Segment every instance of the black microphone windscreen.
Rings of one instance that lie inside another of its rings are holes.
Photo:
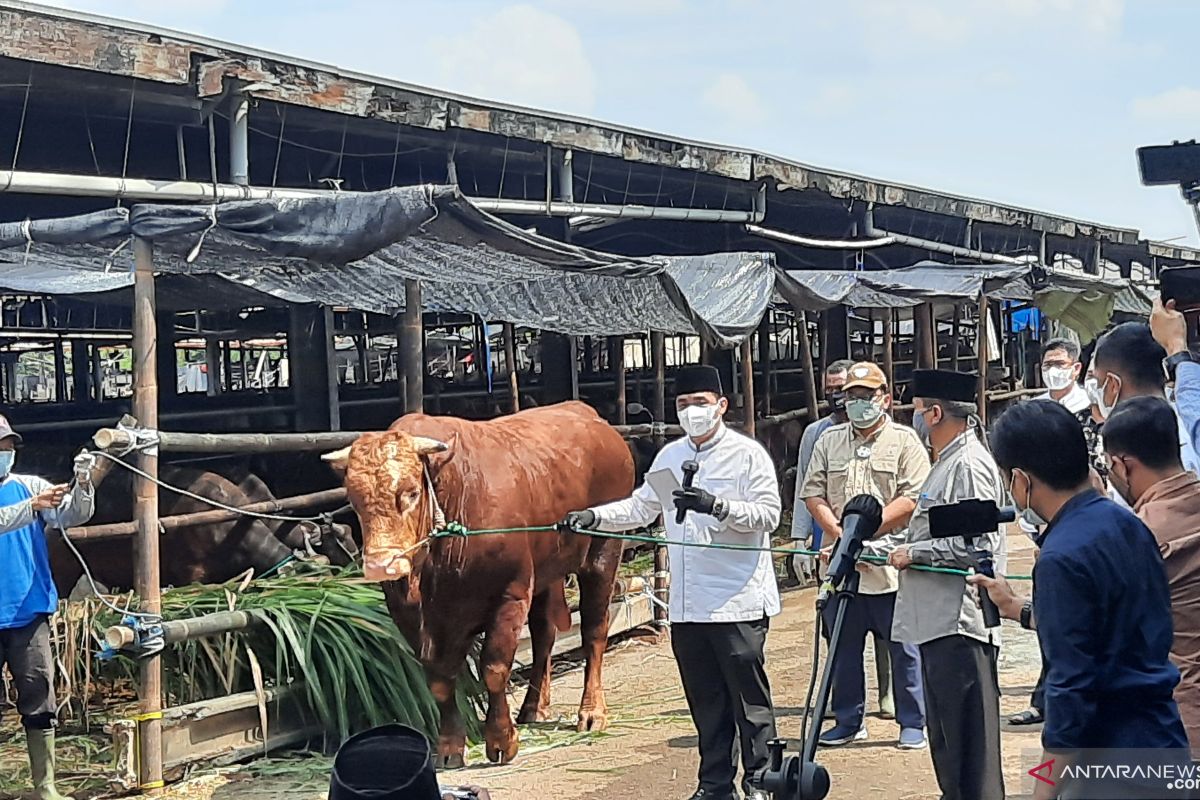
[[[882,521],[883,506],[875,497],[865,494],[861,494],[854,497],[847,502],[843,510],[842,516],[843,522],[849,515],[860,515],[868,519],[877,520],[876,525]]]

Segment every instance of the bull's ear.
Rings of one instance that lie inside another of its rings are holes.
[[[332,468],[340,473],[345,473],[348,464],[351,448],[352,447],[348,446],[338,450],[323,454],[320,458],[332,467]]]

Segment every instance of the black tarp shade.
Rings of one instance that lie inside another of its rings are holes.
[[[905,308],[928,302],[976,302],[981,295],[993,300],[1031,302],[1050,317],[1076,330],[1087,341],[1106,326],[1114,311],[1143,315],[1149,313],[1150,301],[1126,280],[1105,279],[1065,272],[1047,270],[1033,263],[1026,265],[948,265],[928,260],[902,269],[846,272],[777,270],[777,290],[781,298],[796,309],[817,311],[840,305],[858,308]]]
[[[770,253],[723,253],[701,256],[622,257],[569,245],[527,232],[475,208],[452,187],[419,186],[306,199],[249,200],[205,206],[143,204],[66,218],[0,224],[0,286],[11,291],[52,294],[88,294],[126,290],[132,283],[132,235],[155,243],[155,271],[167,276],[182,275],[246,292],[247,304],[261,303],[264,295],[291,303],[321,303],[392,315],[404,310],[404,278],[422,280],[425,310],[463,313],[574,335],[619,335],[653,330],[668,333],[697,333],[716,346],[732,346],[753,332],[771,300],[775,279]]]

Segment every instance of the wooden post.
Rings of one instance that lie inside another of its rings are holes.
[[[977,366],[978,374],[978,414],[982,423],[987,424],[987,380],[988,358],[988,346],[987,317],[988,301],[986,297],[981,295],[978,305],[978,317],[976,329]]]
[[[665,334],[651,331],[650,338],[654,371],[654,387],[652,412],[655,422],[661,424],[665,423],[666,407],[665,373],[666,367]],[[657,601],[654,611],[655,621],[661,625],[667,620],[667,612],[665,606],[668,602],[669,596],[668,582],[669,568],[667,550],[664,545],[656,545],[654,553],[655,568],[653,577],[654,595]],[[655,439],[656,448],[661,450],[666,438],[659,434]]]
[[[212,337],[205,339],[206,385],[206,395],[215,396],[222,393],[222,369],[220,339]]]
[[[511,412],[516,413],[520,411],[519,387],[519,373],[516,360],[515,327],[510,323],[503,323],[504,356],[507,373]]]
[[[952,324],[951,369],[957,371],[960,369],[959,361],[960,345],[962,305],[956,303],[953,307],[953,312],[954,316]]]
[[[828,351],[829,335],[828,331],[829,323],[827,312],[817,312],[816,318],[817,354],[818,358],[816,368],[816,372],[823,376],[828,365],[832,363]],[[807,322],[807,312],[804,312],[804,320],[801,324],[802,329],[801,340],[802,351],[804,342],[808,341]],[[823,379],[816,382],[817,399],[824,400],[824,383]]]
[[[821,381],[818,381],[814,366],[808,326],[808,317],[807,312],[798,312],[798,321],[799,341],[802,370],[802,378],[808,412],[808,423],[815,422],[818,418],[818,404],[817,383],[824,384],[823,371]]]
[[[650,336],[651,350],[651,355],[654,371],[654,392],[652,398],[652,411],[655,422],[666,423],[666,391],[665,386],[666,358],[665,337],[663,333],[651,332]],[[659,446],[663,443],[660,436],[656,442]]]
[[[916,366],[923,368],[936,368],[934,337],[934,333],[932,329],[932,308],[930,303],[923,303],[913,308]]]
[[[895,392],[894,374],[894,338],[895,332],[898,327],[898,312],[889,308],[885,312],[883,331],[883,370],[888,382],[889,391]]]
[[[71,351],[72,379],[73,393],[72,400],[77,403],[86,401],[90,398],[89,383],[90,374],[89,357],[89,347],[87,341],[82,339],[75,339],[70,341]]]
[[[772,392],[772,339],[773,327],[772,312],[768,307],[758,328],[758,356],[761,378],[757,393],[761,395],[761,403],[764,417],[770,416],[772,412],[771,404]]]
[[[398,340],[399,361],[398,366],[404,414],[423,412],[425,362],[424,357],[421,285],[419,280],[405,278],[405,308],[400,320]]]
[[[616,336],[609,339],[609,364],[614,376],[615,386],[615,396],[617,423],[621,425],[627,424],[627,397],[626,374],[624,357],[625,341],[623,336]]]
[[[60,338],[54,342],[53,348],[54,370],[54,382],[55,392],[54,399],[56,403],[66,402],[67,386],[66,366],[63,340]]]
[[[156,307],[152,243],[139,237],[134,240],[135,269],[134,278],[133,339],[132,345],[134,377],[133,414],[144,427],[155,430],[158,426],[158,409]],[[139,527],[135,547],[135,590],[140,599],[140,613],[161,614],[158,512],[158,488],[154,482],[158,475],[158,456],[156,447],[138,451],[136,464],[146,477],[134,476],[135,519]],[[161,736],[162,686],[161,658],[158,654],[141,660],[138,687],[140,726],[140,789],[161,788],[163,778]]]
[[[288,353],[290,389],[295,406],[295,428],[302,432],[340,429],[340,415],[336,355],[332,334],[333,326],[333,311],[327,306],[294,306],[289,306]]]
[[[753,348],[751,339],[748,335],[741,345],[741,368],[744,428],[744,432],[749,436],[753,437],[755,433],[756,408],[753,363]]]

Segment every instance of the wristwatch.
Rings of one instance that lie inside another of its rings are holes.
[[[1179,364],[1187,362],[1194,362],[1197,360],[1190,351],[1185,350],[1170,356],[1163,360],[1163,367],[1169,381],[1174,381],[1176,370]]]
[[[1028,630],[1033,629],[1032,622],[1033,603],[1031,599],[1024,601],[1020,612],[1019,621],[1021,627]]]

